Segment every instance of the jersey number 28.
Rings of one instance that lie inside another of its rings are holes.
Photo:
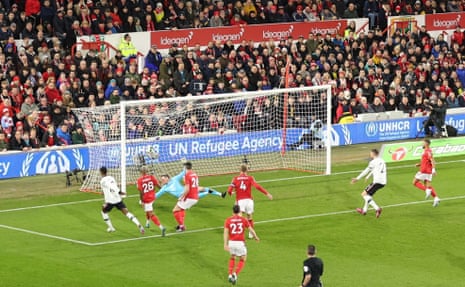
[[[143,192],[145,193],[150,192],[154,190],[154,184],[151,180],[150,182],[145,183],[144,182],[142,186],[143,188]]]

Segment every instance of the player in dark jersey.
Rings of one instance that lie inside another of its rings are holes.
[[[320,258],[316,257],[316,247],[313,245],[309,245],[307,250],[307,254],[308,258],[304,261],[303,272],[303,277],[302,282],[300,286],[303,287],[322,287],[321,283],[320,278],[323,274],[323,262]]]

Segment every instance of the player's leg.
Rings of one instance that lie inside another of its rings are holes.
[[[108,214],[112,209],[114,207],[110,204],[107,203],[103,205],[101,212],[102,217],[108,228],[107,229],[108,232],[114,232],[115,230],[115,229],[112,224],[112,223]]]
[[[117,206],[118,209],[130,220],[138,227],[140,232],[144,235],[145,231],[143,227],[135,216],[135,215],[130,212],[122,201]]]
[[[235,255],[231,255],[229,260],[228,271],[228,279],[231,283],[232,281],[232,275],[235,267],[236,257]]]
[[[240,256],[239,258],[239,262],[238,263],[235,271],[236,275],[239,275],[243,268],[244,268],[247,257],[245,254],[244,256]]]
[[[440,199],[437,194],[433,186],[432,185],[431,181],[425,180],[425,190],[427,198],[429,197],[428,194],[430,194],[433,198],[433,207],[437,207],[439,205],[440,201]]]
[[[251,199],[247,199],[246,201],[245,210],[246,215],[247,213],[247,218],[250,226],[253,228],[254,228],[254,222],[253,218],[254,208],[254,201]],[[250,231],[248,234],[249,239],[252,239],[253,237],[253,236]]]
[[[428,199],[432,194],[432,189],[430,188],[430,184],[432,177],[431,175],[419,172],[416,173],[413,183],[417,188],[424,191],[426,199]]]
[[[222,197],[224,198],[226,194],[226,192],[222,194],[214,189],[207,187],[199,187],[199,198],[202,198],[210,194],[216,196]]]
[[[153,201],[152,203],[144,204],[144,209],[146,213],[146,217],[151,220],[154,224],[158,226],[162,232],[162,236],[165,236],[166,229],[164,227],[161,223],[158,217],[154,214],[153,209]]]
[[[357,208],[357,212],[363,215],[366,215],[368,209],[369,203],[369,197],[366,191],[365,190],[361,193],[361,196],[364,200],[364,206],[361,208]]]
[[[175,219],[178,224],[176,228],[177,231],[180,230],[181,226],[184,226],[184,214],[182,214],[186,211],[182,208],[180,206],[181,201],[178,201],[178,202],[173,209],[173,215]]]

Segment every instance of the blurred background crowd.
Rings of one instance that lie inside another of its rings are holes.
[[[387,36],[387,16],[456,12],[465,10],[465,0],[360,0],[306,0],[182,1],[122,0],[118,1],[4,0],[0,3],[0,109],[1,115],[0,150],[29,150],[38,147],[86,143],[91,125],[95,134],[105,133],[95,129],[95,123],[79,123],[71,108],[97,107],[127,100],[151,99],[274,89],[283,86],[287,57],[293,57],[287,81],[290,87],[330,84],[333,88],[333,99],[327,99],[318,95],[305,95],[289,100],[289,125],[306,128],[327,100],[333,101],[333,122],[338,122],[343,116],[397,110],[410,114],[426,113],[433,103],[441,102],[447,108],[464,107],[465,68],[464,64],[465,34],[459,25],[447,41],[444,35],[432,38],[424,26],[398,30]],[[128,33],[169,29],[187,29],[235,25],[359,18],[369,18],[370,31],[358,32],[353,21],[338,35],[307,34],[274,42],[256,43],[243,41],[239,46],[228,42],[212,42],[205,48],[173,45],[167,54],[161,54],[154,45],[145,56],[143,72],[139,73],[135,57],[137,51]],[[216,108],[186,113],[183,117],[171,117],[174,107],[158,106],[148,111],[153,130],[159,135],[215,131],[278,128],[282,126],[282,98],[271,98],[266,101],[249,102],[232,109]],[[121,33],[121,43],[116,54],[109,58],[105,52],[92,50],[85,54],[80,51],[73,51],[77,36]],[[143,137],[148,124],[145,120],[132,123],[139,132],[133,137]],[[255,125],[246,124],[264,118],[267,124]],[[103,134],[92,141],[108,140],[109,134]],[[163,128],[168,122],[177,128]],[[112,118],[102,118],[102,122],[110,123]],[[136,109],[134,113],[143,115],[144,111]]]

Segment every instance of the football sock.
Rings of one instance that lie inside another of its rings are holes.
[[[158,226],[160,226],[161,225],[159,220],[157,216],[156,215],[152,215],[151,218],[152,221]]]
[[[137,218],[130,212],[129,211],[126,215],[132,222],[138,226],[142,226],[141,225]]]
[[[240,259],[236,269],[236,274],[239,275],[239,274],[245,265],[245,261],[241,259]]]
[[[250,219],[248,220],[250,227],[254,228],[254,223],[253,219]]]
[[[423,192],[426,188],[421,182],[417,182],[413,185],[419,189],[423,190]]]
[[[363,197],[365,201],[363,208],[363,212],[365,212],[365,214],[368,210],[369,203],[372,198],[370,197],[372,196],[367,195],[363,196]]]
[[[181,209],[180,211],[176,211],[173,213],[176,220],[178,224],[179,225],[183,225],[183,221],[181,212],[183,211]]]
[[[380,208],[372,198],[371,199],[369,202],[369,203],[375,210],[379,210]]]
[[[230,275],[234,272],[233,271],[235,264],[235,258],[230,258],[229,263],[229,269],[228,273],[229,272],[228,274]]]
[[[184,226],[185,216],[185,210],[182,210],[181,213],[181,225]]]
[[[101,212],[104,222],[106,223],[109,228],[114,228],[108,214],[103,212]]]
[[[429,187],[431,188],[431,195],[433,198],[437,197],[437,193],[436,193],[434,188],[433,187]]]
[[[209,191],[210,194],[221,197],[223,195],[221,193],[215,190],[211,189]]]

